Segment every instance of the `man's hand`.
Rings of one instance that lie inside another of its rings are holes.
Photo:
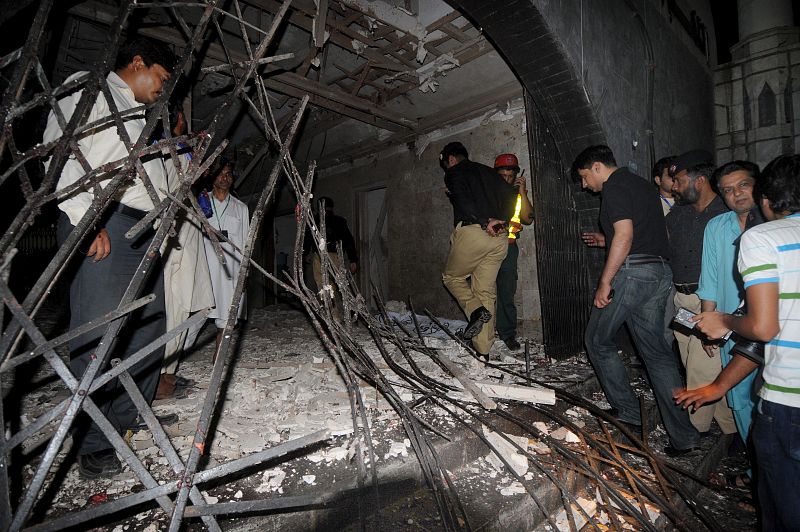
[[[490,218],[487,224],[486,231],[489,235],[494,237],[505,233],[506,231],[504,227],[505,221],[496,219]]]
[[[599,284],[595,294],[594,301],[595,307],[599,308],[603,308],[608,305],[611,301],[610,295],[611,291],[611,285],[607,283],[601,281]]]
[[[703,341],[702,344],[703,349],[706,353],[709,358],[713,358],[718,354],[719,346],[715,343]]]
[[[694,411],[706,404],[714,402],[722,398],[725,392],[724,388],[714,383],[692,390],[681,389],[673,394],[676,404],[682,407],[683,409],[690,408]]]
[[[691,318],[692,321],[696,322],[696,328],[710,339],[714,340],[719,339],[726,335],[730,329],[725,325],[724,320],[726,314],[714,311],[715,312],[703,312]]]
[[[523,195],[527,195],[526,184],[526,180],[524,174],[520,174],[515,178],[514,182],[514,186],[518,188],[518,194]]]
[[[585,232],[580,235],[584,243],[584,244],[590,247],[606,247],[606,242],[604,234],[599,232]]]
[[[110,239],[106,229],[101,229],[92,243],[87,254],[90,257],[94,257],[94,262],[98,262],[106,258],[110,254],[111,250]]]
[[[355,274],[357,272],[358,268],[358,264],[355,262],[350,262],[349,267],[351,274]]]

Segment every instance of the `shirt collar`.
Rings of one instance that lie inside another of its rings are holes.
[[[134,93],[125,81],[115,72],[111,71],[107,76],[107,80],[110,86],[118,90],[124,94],[134,105],[140,105],[135,99]]]

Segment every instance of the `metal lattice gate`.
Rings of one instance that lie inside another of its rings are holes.
[[[564,358],[583,351],[583,332],[589,316],[591,294],[596,281],[595,277],[602,266],[602,254],[586,248],[579,239],[581,231],[588,230],[596,223],[599,204],[597,198],[583,192],[573,183],[552,135],[530,96],[526,94],[526,106],[531,163],[533,171],[532,188],[535,218],[534,223],[538,278],[542,311],[543,336],[546,353],[552,358]]]

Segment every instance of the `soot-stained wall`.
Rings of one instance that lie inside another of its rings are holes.
[[[540,10],[553,34],[559,39],[587,93],[608,141],[617,156],[618,162],[643,175],[648,173],[645,68],[647,57],[641,29],[625,1],[544,0],[532,2]],[[654,69],[654,124],[655,158],[696,148],[712,149],[713,145],[713,91],[709,61],[691,41],[685,30],[663,2],[645,0],[632,3],[642,18],[653,49]],[[714,42],[711,17],[707,2],[685,2],[684,13],[695,9],[708,29],[709,44]],[[714,58],[715,48],[709,46],[709,56]]]

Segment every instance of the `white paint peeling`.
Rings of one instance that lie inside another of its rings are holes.
[[[369,16],[384,22],[416,37],[421,40],[425,38],[426,32],[424,25],[415,17],[409,14],[406,10],[402,10],[383,2],[370,2],[366,0],[340,0],[342,5],[349,6],[362,12],[369,14]]]

